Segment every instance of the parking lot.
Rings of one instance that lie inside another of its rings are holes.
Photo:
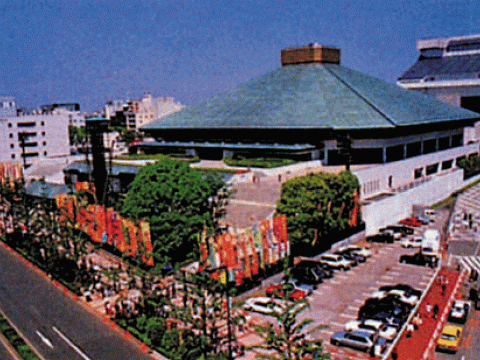
[[[309,318],[314,320],[313,326],[323,324],[329,327],[314,333],[312,337],[323,339],[325,348],[332,353],[332,358],[341,358],[341,353],[356,354],[357,358],[366,358],[367,354],[355,351],[349,348],[335,347],[330,344],[330,337],[335,332],[343,330],[346,323],[357,318],[358,311],[366,299],[381,286],[403,283],[422,291],[426,289],[435,272],[433,268],[399,263],[399,257],[404,254],[412,254],[419,250],[402,248],[400,240],[391,244],[377,243],[368,244],[373,255],[365,262],[347,271],[337,270],[332,279],[325,279],[309,297],[310,308],[300,314],[300,318]],[[274,321],[267,316],[258,314],[251,315],[265,321]],[[423,229],[416,229],[416,234],[420,235]]]

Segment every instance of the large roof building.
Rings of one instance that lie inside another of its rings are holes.
[[[400,160],[464,145],[464,127],[471,126],[480,118],[479,114],[443,103],[424,95],[402,89],[397,86],[340,65],[340,49],[312,44],[308,46],[282,50],[282,67],[199,104],[187,108],[143,127],[144,131],[158,141],[142,144],[141,149],[146,152],[184,152],[204,158],[221,158],[227,156],[282,156],[307,160],[321,158],[326,165],[342,163],[337,141],[341,136],[348,135],[352,141],[354,164],[383,163]]]
[[[420,53],[419,58],[407,71],[398,78],[397,84],[403,88],[415,90],[434,97],[439,100],[450,104],[460,106],[480,113],[480,34],[474,35],[425,39],[417,41],[417,48]]]

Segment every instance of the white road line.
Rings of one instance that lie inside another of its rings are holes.
[[[332,326],[336,326],[342,328],[346,325],[345,324],[336,322],[331,322],[330,325]]]
[[[61,338],[76,352],[85,360],[92,360],[82,351],[69,339],[59,330],[55,327],[55,326],[51,328],[59,335],[60,339]]]
[[[39,336],[42,341],[43,342],[52,349],[54,348],[52,342],[44,335],[39,331],[37,330],[34,332]]]
[[[342,313],[341,315],[340,313],[340,316],[346,318],[354,319],[358,316],[354,315],[351,315]]]
[[[360,299],[355,299],[354,302],[357,303],[364,303],[364,300]]]
[[[348,310],[352,310],[357,311],[358,309],[358,307],[352,306],[348,306],[347,308]]]

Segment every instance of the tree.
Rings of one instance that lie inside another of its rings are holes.
[[[224,181],[218,176],[210,175],[203,175],[198,171],[189,167],[187,163],[171,160],[165,157],[154,164],[144,167],[137,175],[131,184],[123,205],[122,212],[124,216],[134,220],[147,220],[150,224],[154,250],[154,256],[159,267],[162,268],[169,263],[181,262],[187,259],[198,259],[199,255],[198,235],[204,227],[213,228],[217,227],[218,214],[215,210],[217,206],[216,201],[212,201],[217,195],[226,193]]]
[[[282,185],[281,197],[277,205],[277,213],[287,215],[287,229],[292,248],[308,245],[317,245],[321,241],[321,237],[332,232],[344,230],[350,227],[350,217],[355,204],[355,194],[359,188],[359,181],[350,171],[344,171],[338,174],[317,173],[291,179]]]
[[[299,314],[309,308],[308,300],[304,299],[291,302],[285,297],[282,300],[285,305],[281,311],[273,311],[270,315],[277,320],[277,324],[268,323],[265,325],[256,325],[255,329],[258,335],[264,339],[264,343],[250,347],[265,350],[268,352],[255,355],[257,358],[281,360],[305,360],[314,358],[319,360],[330,358],[328,353],[323,353],[322,339],[312,339],[308,336],[316,331],[325,327],[322,325],[312,327],[307,330],[307,327],[313,323],[312,319],[305,319],[298,321]]]

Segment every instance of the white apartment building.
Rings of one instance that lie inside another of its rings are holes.
[[[51,157],[68,155],[70,152],[68,130],[69,121],[68,118],[68,112],[60,111],[55,111],[51,113],[38,113],[26,115],[4,116],[0,117],[0,161],[19,161],[28,166],[34,162],[43,159]]]

